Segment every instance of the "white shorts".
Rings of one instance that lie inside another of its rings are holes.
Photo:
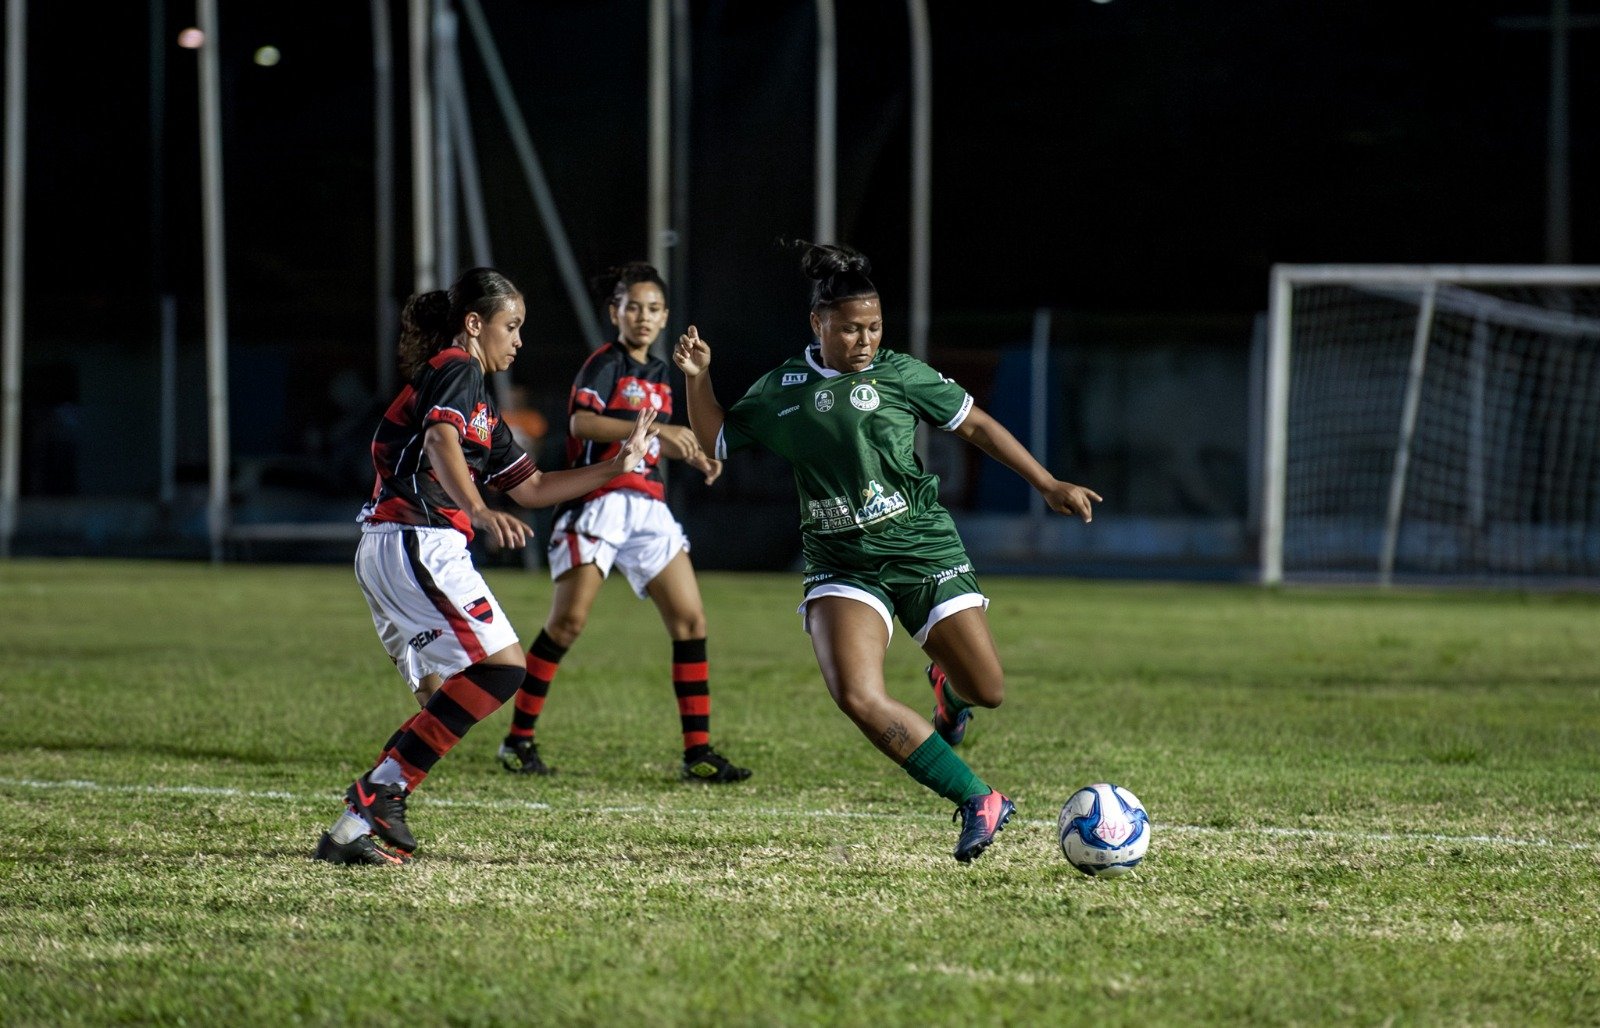
[[[558,579],[574,567],[593,563],[606,578],[614,565],[622,570],[638,597],[647,597],[647,587],[679,553],[689,551],[688,539],[664,502],[630,490],[616,490],[586,503],[580,510],[563,513],[552,526],[548,555],[552,579]]]
[[[368,603],[377,633],[396,667],[414,692],[425,675],[436,674],[448,678],[509,645],[520,645],[516,633],[470,557],[465,536],[453,528],[407,527],[387,523],[364,526],[355,559],[355,574]]]

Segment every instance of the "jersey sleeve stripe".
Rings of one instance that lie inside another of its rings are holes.
[[[531,457],[525,454],[503,469],[485,478],[484,484],[502,491],[509,491],[528,479],[538,469]]]
[[[465,417],[457,410],[442,406],[434,406],[423,419],[422,424],[426,426],[436,423],[446,423],[452,425],[463,439],[465,438],[467,423]]]
[[[971,411],[973,404],[973,398],[969,392],[964,397],[959,411],[946,423],[940,428],[944,431],[952,431],[963,423]]]

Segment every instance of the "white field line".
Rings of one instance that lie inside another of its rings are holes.
[[[921,814],[765,808],[665,808],[642,805],[557,807],[548,803],[512,799],[494,800],[466,800],[421,796],[411,802],[426,806],[470,810],[556,810],[590,816],[632,815],[636,814],[713,819],[741,816],[783,819],[838,820],[861,819],[923,821],[928,818]],[[1447,844],[1557,849],[1584,852],[1600,850],[1598,843],[1483,835],[1454,835],[1420,832],[1363,832],[1265,826],[1229,828],[1152,822],[1157,832],[1193,835],[1250,835],[1309,840],[1320,839],[1356,842],[1431,842]],[[181,785],[114,784],[75,779],[55,780],[0,778],[0,786],[36,791],[65,790],[90,793],[198,797],[217,797],[282,801],[300,806],[331,808],[343,799],[342,794],[304,794],[281,791]],[[1015,823],[1042,827],[1055,827],[1055,820],[1017,818]]]

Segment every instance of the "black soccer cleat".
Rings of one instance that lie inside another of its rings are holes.
[[[954,747],[960,744],[964,738],[972,713],[969,707],[952,715],[948,712],[944,694],[945,672],[935,663],[930,663],[924,671],[933,689],[935,705],[931,720],[933,726],[940,736],[949,746]]]
[[[992,788],[988,794],[973,797],[961,805],[953,816],[952,821],[960,819],[962,827],[954,853],[956,861],[967,863],[978,857],[993,841],[996,834],[1003,828],[1015,811],[1014,803]]]
[[[537,745],[531,738],[514,740],[508,737],[500,746],[497,755],[500,762],[506,771],[521,774],[544,775],[554,774],[556,769],[545,764],[540,757]]]
[[[349,786],[346,796],[352,810],[366,820],[381,839],[408,855],[416,850],[416,842],[406,822],[407,791],[403,786],[396,784],[374,785],[365,774]]]
[[[750,769],[736,766],[709,746],[704,746],[686,753],[680,776],[685,780],[714,784],[738,782],[749,778],[752,773]]]
[[[341,844],[334,841],[330,833],[324,832],[314,853],[312,859],[343,865],[403,866],[411,862],[412,857],[379,845],[374,836],[370,834],[360,836],[350,842]]]

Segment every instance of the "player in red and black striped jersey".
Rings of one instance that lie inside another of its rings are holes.
[[[751,772],[730,762],[711,747],[705,616],[685,534],[667,506],[660,461],[679,459],[714,482],[722,465],[705,453],[687,426],[667,424],[674,409],[667,364],[649,351],[668,321],[665,286],[654,267],[636,262],[614,270],[605,282],[608,312],[619,338],[594,352],[579,371],[570,393],[568,459],[572,468],[589,467],[611,459],[639,411],[655,411],[657,433],[642,460],[581,498],[558,506],[549,544],[550,571],[555,584],[550,615],[527,656],[527,675],[515,699],[512,725],[498,753],[506,770],[527,774],[549,773],[535,742],[536,724],[560,661],[582,633],[596,596],[613,567],[621,570],[638,596],[652,599],[672,640],[671,679],[678,707],[683,745],[682,778],[700,783],[742,782]]]
[[[361,512],[362,536],[355,559],[355,572],[385,649],[423,707],[392,736],[375,766],[349,786],[346,810],[320,839],[315,858],[343,864],[398,864],[407,861],[416,844],[406,821],[406,798],[468,730],[515,694],[526,672],[519,639],[467,552],[467,542],[482,531],[503,548],[518,548],[528,540],[528,524],[513,515],[487,507],[479,487],[498,489],[526,508],[547,506],[588,493],[644,458],[656,412],[643,408],[610,461],[563,471],[541,472],[514,441],[489,395],[485,374],[509,370],[521,345],[524,303],[514,285],[491,269],[472,269],[451,287],[411,297],[402,315],[401,361],[408,383],[385,414],[371,447],[377,478],[372,498]]]

